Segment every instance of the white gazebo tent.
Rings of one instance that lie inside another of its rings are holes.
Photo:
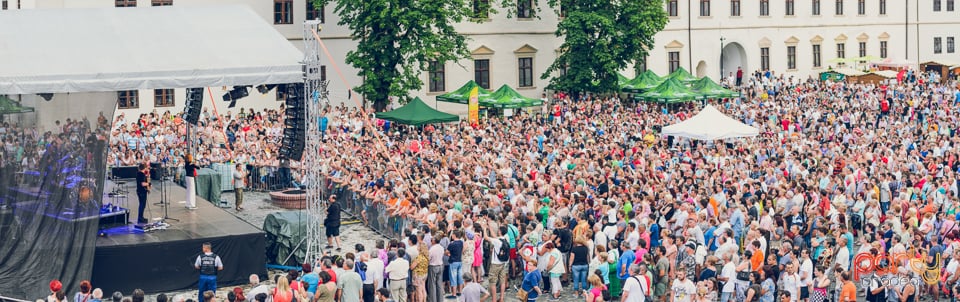
[[[722,113],[711,105],[707,105],[696,115],[682,122],[672,125],[663,128],[662,134],[672,136],[682,137],[701,140],[716,140],[732,138],[749,137],[757,136],[760,133],[758,129],[740,122]]]

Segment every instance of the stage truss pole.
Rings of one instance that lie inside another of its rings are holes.
[[[326,214],[326,181],[322,169],[323,162],[319,153],[322,140],[319,121],[325,107],[329,105],[327,86],[328,82],[321,79],[321,50],[316,35],[322,28],[319,20],[309,20],[304,23],[303,38],[305,45],[304,51],[305,57],[303,62],[304,80],[304,95],[307,104],[306,125],[306,145],[302,163],[309,180],[306,191],[306,215],[308,219],[305,262],[312,263],[323,256],[322,247],[325,239],[322,224]]]

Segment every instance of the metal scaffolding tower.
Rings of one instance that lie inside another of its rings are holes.
[[[305,21],[303,32],[305,47],[303,64],[304,76],[304,93],[307,98],[306,131],[306,146],[302,163],[309,180],[306,191],[306,214],[309,219],[307,230],[305,263],[313,263],[323,256],[322,248],[324,239],[322,223],[326,215],[326,181],[321,169],[323,164],[319,153],[322,136],[319,123],[325,108],[329,105],[327,85],[329,81],[321,80],[321,50],[317,36],[322,29],[319,21]]]

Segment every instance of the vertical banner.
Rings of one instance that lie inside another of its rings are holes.
[[[468,109],[469,115],[468,120],[471,125],[475,125],[479,124],[479,114],[478,91],[478,87],[474,87],[470,93],[468,105]]]

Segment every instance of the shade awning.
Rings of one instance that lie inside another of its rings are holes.
[[[696,115],[684,121],[668,126],[664,127],[662,133],[666,135],[691,138],[701,140],[713,140],[744,137],[756,137],[759,133],[758,129],[740,122],[724,114],[711,105],[707,105]]]
[[[122,8],[64,9],[41,9],[6,11],[0,12],[0,75],[0,94],[19,94],[118,91],[124,90],[270,84],[302,82],[301,52],[274,28],[247,6],[241,5],[218,6],[177,6]]]
[[[418,126],[428,124],[459,121],[459,117],[456,115],[445,113],[434,109],[425,104],[419,97],[417,97],[404,106],[388,112],[375,113],[376,118],[393,121],[399,123]]]

